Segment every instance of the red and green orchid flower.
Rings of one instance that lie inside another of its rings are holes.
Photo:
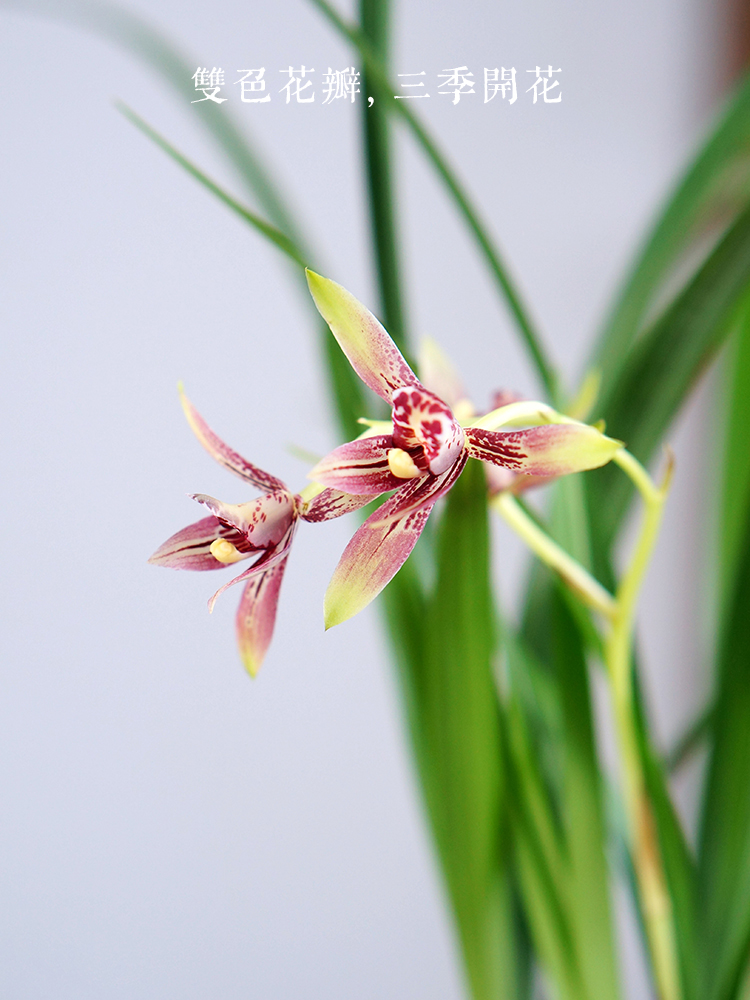
[[[371,495],[352,496],[331,488],[311,487],[302,494],[293,494],[281,480],[252,464],[230,448],[213,432],[181,391],[183,408],[189,423],[200,442],[214,459],[245,482],[265,492],[262,496],[245,503],[228,504],[201,493],[191,497],[209,509],[211,514],[171,536],[150,558],[151,563],[176,569],[197,570],[215,570],[254,557],[250,567],[220,588],[209,600],[210,611],[221,593],[237,583],[245,582],[236,618],[236,633],[240,656],[252,677],[257,674],[272,638],[280,589],[298,519],[313,522],[326,521],[361,507],[372,499]]]
[[[343,287],[308,270],[308,283],[316,305],[360,379],[393,408],[391,424],[376,423],[361,437],[334,450],[311,471],[310,478],[332,489],[373,497],[388,491],[397,491],[358,529],[345,550],[327,590],[325,601],[326,628],[346,620],[368,605],[395,575],[413,549],[437,500],[454,485],[470,457],[528,476],[554,477],[605,465],[623,445],[595,428],[564,417],[542,403],[516,402],[462,425],[446,402],[421,383],[379,321]],[[500,432],[499,427],[516,425],[524,429]]]

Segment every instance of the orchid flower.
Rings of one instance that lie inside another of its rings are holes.
[[[376,496],[389,491],[396,491],[357,531],[344,551],[324,598],[326,627],[344,622],[370,603],[399,570],[414,547],[435,504],[456,482],[470,457],[523,475],[551,477],[599,467],[607,463],[622,446],[596,428],[562,416],[543,403],[514,402],[462,425],[445,401],[421,383],[379,321],[342,286],[307,270],[308,284],[316,305],[358,376],[393,409],[391,423],[377,422],[363,436],[336,449],[315,466],[309,477],[327,487],[358,495]],[[522,426],[521,430],[499,431],[501,426]]]
[[[272,638],[280,589],[298,519],[314,522],[326,521],[361,507],[372,499],[371,495],[351,496],[336,490],[314,486],[299,494],[293,494],[281,480],[253,465],[226,445],[209,427],[181,390],[182,405],[189,424],[202,445],[217,462],[246,482],[265,492],[260,498],[239,504],[228,504],[204,494],[193,494],[192,498],[209,509],[211,514],[171,536],[149,559],[150,563],[171,568],[202,571],[219,569],[255,556],[251,566],[219,589],[209,600],[210,612],[220,594],[235,584],[245,582],[236,618],[237,643],[244,665],[253,677],[257,674]]]

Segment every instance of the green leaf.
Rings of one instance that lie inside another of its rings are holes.
[[[601,371],[605,387],[620,367],[630,345],[641,329],[644,317],[683,261],[702,243],[706,244],[706,235],[727,224],[747,203],[750,192],[748,165],[750,158],[750,79],[747,79],[732,98],[711,137],[704,145],[678,185],[654,227],[619,296],[596,350],[593,366]]]
[[[116,101],[115,105],[126,118],[185,170],[232,210],[297,264],[304,268],[308,263],[301,249],[284,233],[235,199],[172,145],[143,119],[123,102]]]
[[[521,895],[532,938],[543,968],[553,983],[556,993],[564,1000],[588,1000],[577,961],[568,906],[569,883],[561,831],[549,786],[544,780],[538,751],[534,744],[521,700],[518,696],[513,678],[534,669],[520,642],[506,629],[503,637],[509,664],[510,686],[505,715],[506,724],[503,730],[507,777],[507,800]]]
[[[731,343],[731,350],[722,376],[726,387],[727,411],[725,415],[725,444],[723,460],[720,548],[719,555],[721,593],[730,595],[737,572],[738,559],[742,552],[742,542],[750,504],[750,391],[750,303],[747,299]]]
[[[92,31],[124,48],[141,60],[174,89],[192,118],[203,125],[234,168],[248,191],[255,196],[273,224],[298,246],[304,249],[305,243],[298,225],[293,218],[275,181],[273,172],[265,163],[255,143],[245,139],[225,107],[213,105],[209,108],[204,103],[190,104],[195,95],[192,79],[197,63],[190,59],[147,20],[118,5],[92,0],[0,0],[0,7],[56,19]],[[308,249],[304,254],[308,264],[313,261],[312,255]]]
[[[704,917],[707,960],[703,997],[707,1000],[729,1000],[737,995],[750,946],[750,756],[750,567],[750,517],[745,506],[745,530],[736,564],[737,570],[718,658],[718,695],[712,728],[713,744],[705,795],[699,861],[701,907]]]
[[[606,421],[608,433],[625,441],[627,447],[640,461],[647,463],[691,389],[726,338],[750,281],[750,210],[746,210],[737,220],[684,291],[631,350],[620,374],[602,398],[600,414]],[[632,494],[632,485],[616,466],[611,465],[589,473],[586,478],[593,535],[598,560],[597,575],[603,578],[602,559],[606,559]]]
[[[555,403],[557,394],[557,374],[547,356],[546,350],[533,324],[499,251],[491,237],[489,231],[459,180],[456,173],[425,127],[405,102],[389,99],[384,104],[390,113],[398,115],[405,123],[435,169],[474,238],[502,295],[542,383]],[[382,93],[392,96],[397,92],[377,51],[363,31],[356,26],[347,23],[327,0],[311,0],[338,32],[356,48],[364,62],[366,72]]]
[[[362,99],[360,103],[363,133],[368,197],[373,248],[380,294],[384,325],[403,353],[409,354],[406,331],[400,270],[399,251],[400,241],[396,224],[395,199],[391,158],[390,124],[386,104],[393,97],[385,92],[365,69],[362,79]],[[361,31],[384,68],[388,66],[390,0],[360,0]],[[375,97],[371,107],[365,95]]]
[[[564,778],[561,810],[569,869],[569,900],[571,928],[583,981],[590,997],[602,1000],[619,997],[610,902],[609,874],[605,853],[606,843],[602,790],[595,740],[585,650],[586,644],[559,583],[553,601],[551,627],[553,651],[564,721]]]
[[[489,570],[489,541],[485,478],[479,463],[471,462],[449,495],[438,530],[435,586],[427,601],[422,633],[421,675],[415,686],[424,791],[451,902],[453,906],[473,996],[478,1000],[516,996],[520,976],[513,966],[507,966],[507,955],[518,951],[507,943],[514,919],[508,911],[507,872],[500,857],[501,809],[503,790],[499,712],[492,671],[495,642],[495,625]]]
[[[663,869],[672,906],[677,955],[683,1000],[706,1000],[699,989],[699,977],[704,943],[698,930],[697,889],[696,866],[671,798],[663,763],[651,744],[640,691],[636,681],[636,697],[639,749]]]

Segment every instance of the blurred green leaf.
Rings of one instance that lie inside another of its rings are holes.
[[[750,77],[733,97],[710,138],[704,145],[678,185],[648,238],[619,296],[602,336],[597,345],[592,366],[602,372],[602,388],[606,391],[617,376],[633,341],[642,328],[645,316],[673,280],[677,271],[697,249],[707,252],[716,233],[726,226],[747,204],[750,193]]]
[[[750,506],[750,301],[747,297],[731,343],[731,348],[723,373],[723,378],[726,388],[725,441],[723,458],[719,550],[720,594],[730,596],[736,575]]]
[[[503,297],[543,385],[555,403],[557,394],[557,375],[506,265],[487,228],[447,159],[422,123],[405,102],[393,99],[395,89],[377,50],[358,26],[347,23],[327,0],[311,0],[338,32],[356,48],[364,62],[369,79],[388,97],[384,105],[388,112],[399,116],[407,126],[441,179],[475,240]]]
[[[496,638],[489,569],[489,540],[485,477],[479,463],[471,462],[448,497],[437,535],[435,584],[427,603],[422,634],[421,669],[415,688],[418,701],[418,738],[424,747],[422,781],[448,889],[456,917],[472,991],[476,1000],[518,996],[519,972],[500,961],[504,951],[507,964],[507,940],[515,919],[508,911],[508,893],[503,889],[506,876],[500,853],[500,825],[503,790],[499,713],[492,672]]]
[[[683,1000],[705,1000],[699,988],[700,966],[704,943],[698,929],[696,865],[670,795],[666,772],[660,757],[653,748],[639,686],[636,679],[636,698],[639,733],[639,748],[660,856],[672,907],[678,961]]]
[[[691,389],[727,336],[750,282],[750,213],[749,209],[740,216],[684,291],[631,350],[619,376],[602,398],[599,415],[605,419],[608,433],[625,441],[628,448],[640,461],[647,463]],[[586,480],[593,541],[597,558],[597,576],[608,584],[602,565],[618,531],[633,490],[631,483],[615,465],[610,465],[587,474]]]
[[[568,910],[568,883],[561,828],[554,809],[549,787],[545,782],[523,708],[511,681],[505,715],[506,724],[503,730],[507,777],[507,799],[513,837],[514,852],[523,904],[533,941],[542,966],[552,982],[556,994],[563,1000],[589,1000],[577,962],[573,931]],[[511,677],[524,672],[526,656],[521,645],[506,629],[504,637]]]
[[[699,860],[701,910],[703,914],[707,956],[704,988],[700,1000],[729,1000],[737,996],[750,945],[750,769],[750,509],[745,505],[745,530],[736,561],[737,569],[718,656],[717,700],[712,727],[713,745],[704,802]]]
[[[584,640],[563,591],[563,585],[559,583],[554,595],[550,627],[553,637],[553,651],[564,721],[564,778],[561,810],[569,870],[570,919],[582,977],[589,996],[598,1000],[619,997],[612,921],[601,781],[594,732]]]
[[[383,323],[403,353],[408,353],[399,256],[399,240],[394,209],[395,198],[391,157],[390,121],[386,108],[387,96],[365,68],[362,79],[360,106],[364,141],[365,161],[372,242],[381,301]],[[360,0],[361,32],[384,68],[388,66],[389,42],[390,0]],[[374,103],[370,107],[365,95],[374,95]]]
[[[92,31],[124,48],[144,62],[182,97],[185,110],[208,131],[235,170],[248,191],[254,195],[274,225],[302,250],[307,262],[312,262],[313,256],[305,246],[305,241],[274,179],[273,172],[265,163],[254,142],[247,141],[235,124],[226,108],[214,105],[209,108],[202,103],[190,104],[195,95],[192,80],[195,69],[193,62],[147,20],[119,5],[91,0],[0,0],[0,8],[59,20]]]

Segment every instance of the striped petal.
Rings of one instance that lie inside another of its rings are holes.
[[[623,447],[622,442],[607,437],[595,428],[584,424],[567,423],[547,425],[509,432],[490,431],[474,427],[466,429],[466,449],[472,457],[504,467],[518,473],[540,476],[557,476],[599,467],[609,462],[615,453]]]
[[[324,278],[308,269],[306,273],[309,287],[316,306],[327,323],[352,366],[364,383],[390,404],[394,389],[420,383],[388,334],[376,318],[344,288],[331,280]]]
[[[285,555],[271,564],[266,564],[247,580],[238,609],[236,619],[236,634],[239,651],[245,667],[252,677],[257,675],[271,641],[274,628],[280,589],[288,558],[288,547]]]
[[[310,500],[302,503],[300,515],[304,520],[311,522],[320,522],[329,520],[359,509],[374,500],[372,495],[355,495],[327,488]]]
[[[290,527],[279,545],[272,549],[264,550],[254,564],[245,571],[224,585],[212,595],[208,602],[209,612],[212,612],[218,598],[229,588],[260,573],[264,573],[281,560],[288,557],[296,526],[296,519]]]
[[[217,518],[235,528],[245,536],[253,549],[269,548],[278,544],[284,536],[296,514],[294,500],[291,494],[285,490],[267,494],[254,500],[241,504],[227,504],[208,495],[198,494],[192,495],[192,499],[208,507]]]
[[[378,435],[351,441],[335,449],[315,466],[309,474],[309,479],[350,494],[375,496],[402,486],[405,481],[394,476],[389,469],[388,453],[393,447],[392,436]]]
[[[433,475],[440,475],[456,462],[463,449],[464,441],[464,431],[455,418],[450,408],[439,398],[419,384],[399,389],[393,395],[393,444],[405,451],[419,446],[423,449],[426,466]]]
[[[385,513],[385,504],[377,513],[381,515],[381,520],[373,522],[378,526],[385,526],[397,519],[419,510],[426,506],[431,506],[441,497],[450,490],[463,471],[468,460],[468,455],[465,451],[456,463],[440,476],[428,476],[413,481],[399,492],[400,502],[395,510]]]
[[[436,501],[453,483],[465,464],[465,459],[459,463],[458,474],[455,466],[441,477],[429,477],[411,481],[369,517],[350,540],[333,575],[325,596],[324,608],[326,629],[339,624],[355,615],[370,603],[390,581],[403,564],[413,549]]]
[[[226,564],[216,560],[210,551],[211,544],[218,539],[225,539],[236,545],[241,545],[242,539],[237,531],[223,524],[214,515],[203,519],[177,532],[158,548],[148,561],[149,563],[175,569],[199,571],[219,569],[224,568]]]
[[[282,481],[250,463],[230,448],[212,431],[186,396],[180,385],[180,396],[185,415],[191,428],[202,445],[218,463],[245,481],[249,482],[264,492],[285,491],[286,487]]]

